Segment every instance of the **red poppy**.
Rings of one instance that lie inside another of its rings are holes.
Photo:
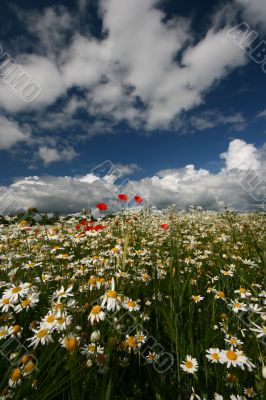
[[[81,226],[82,225],[78,224],[76,226],[76,230],[80,230]]]
[[[125,194],[120,194],[119,193],[118,198],[120,201],[126,201],[124,202],[128,201],[128,196]]]
[[[137,196],[134,197],[135,202],[139,204],[142,203],[143,199],[142,197],[137,195]]]
[[[99,203],[96,205],[96,209],[97,208],[102,211],[106,211],[108,208],[108,206],[104,203]]]
[[[86,229],[85,227],[84,232],[93,231],[94,231],[94,227],[92,226],[86,226]]]
[[[87,225],[88,221],[87,223],[87,220],[84,219],[80,221],[80,224],[85,225]]]
[[[99,224],[97,225],[96,225],[94,229],[97,231],[100,230],[102,230],[106,227],[100,224]]]
[[[169,229],[169,224],[165,223],[164,223],[160,225],[161,228],[166,230]]]

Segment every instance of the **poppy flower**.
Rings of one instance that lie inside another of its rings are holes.
[[[106,227],[100,224],[99,224],[97,225],[96,225],[94,229],[97,231],[100,230],[102,230]]]
[[[88,221],[87,223],[87,220],[84,219],[80,221],[80,224],[83,225],[87,225]]]
[[[161,228],[166,230],[169,229],[169,224],[165,223],[164,223],[160,225]]]
[[[109,208],[108,207],[105,203],[99,203],[96,205],[96,209],[97,208],[101,211],[105,211]]]
[[[81,226],[82,225],[78,224],[76,226],[76,230],[80,230]]]
[[[128,201],[128,196],[125,194],[120,194],[119,193],[118,198],[120,201],[126,201],[124,202]]]
[[[142,203],[143,199],[142,197],[137,195],[137,196],[134,197],[135,202],[138,204]]]

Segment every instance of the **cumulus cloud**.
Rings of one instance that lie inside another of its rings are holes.
[[[173,121],[184,111],[190,110],[204,101],[204,95],[235,68],[245,65],[247,59],[245,55],[226,34],[231,22],[226,21],[225,26],[219,25],[217,20],[219,13],[212,20],[200,40],[196,40],[196,34],[191,29],[191,19],[176,16],[168,21],[163,11],[158,8],[158,0],[101,0],[97,5],[103,28],[99,38],[78,29],[77,17],[70,16],[65,7],[52,7],[44,9],[41,14],[35,11],[24,18],[29,27],[30,32],[39,38],[40,46],[33,55],[18,54],[17,58],[24,68],[42,87],[42,93],[31,106],[39,109],[54,102],[73,88],[78,88],[83,91],[86,111],[98,120],[107,117],[117,122],[127,121],[131,127],[137,128],[141,126],[149,130],[169,127]],[[0,106],[10,111],[16,111],[28,107],[3,83],[0,86]],[[78,5],[80,10],[86,9],[86,1],[79,1]]]
[[[92,171],[82,177],[27,177],[16,181],[9,186],[10,193],[18,199],[22,207],[28,208],[34,206],[43,211],[51,212],[55,211],[68,212],[78,212],[84,207],[94,208],[99,201],[106,201],[111,204],[116,197],[117,193],[124,192],[132,195],[141,194],[148,202],[160,208],[165,207],[174,203],[179,207],[185,208],[191,205],[201,206],[207,209],[219,210],[227,206],[242,211],[253,209],[261,209],[266,197],[266,187],[265,176],[266,161],[265,146],[260,150],[238,138],[230,142],[227,152],[220,154],[226,165],[217,174],[205,169],[196,169],[194,165],[188,165],[183,168],[162,170],[152,177],[146,177],[137,181],[126,180],[122,187],[113,180],[113,176],[110,171],[101,176]],[[125,173],[131,172],[132,166],[128,169],[125,165]]]
[[[74,159],[77,155],[77,154],[73,148],[71,147],[64,148],[63,150],[59,151],[58,149],[49,147],[44,145],[44,146],[39,147],[38,154],[40,158],[44,163],[46,165],[59,161],[70,161]]]
[[[248,19],[248,21],[254,25],[258,25],[262,30],[266,32],[266,27],[265,23],[266,19],[266,2],[263,0],[235,0],[236,4],[241,6],[243,11],[244,16]]]
[[[21,127],[20,125],[13,120],[6,117],[2,115],[0,115],[0,150],[5,150],[9,149],[13,146],[19,142],[23,142],[28,141],[30,137],[30,133],[28,128]]]

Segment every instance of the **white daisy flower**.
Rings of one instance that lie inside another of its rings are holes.
[[[186,372],[191,374],[195,373],[198,369],[198,363],[196,359],[189,355],[187,355],[185,360],[182,362],[180,366],[182,370]]]

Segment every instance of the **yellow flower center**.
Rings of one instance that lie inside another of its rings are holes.
[[[58,324],[62,325],[65,321],[65,318],[63,317],[59,317],[61,318],[57,318],[57,320]]]
[[[27,307],[30,303],[31,305],[31,300],[30,299],[26,299],[21,302],[22,307]]]
[[[96,283],[96,278],[92,277],[88,280],[88,284],[92,285]]]
[[[132,301],[128,301],[127,305],[128,305],[129,308],[134,308],[136,306],[136,302]]]
[[[185,363],[186,368],[191,369],[193,367],[193,363],[189,360],[188,359]]]
[[[232,361],[235,361],[237,359],[237,355],[235,351],[231,350],[228,350],[226,353],[227,358]]]
[[[221,298],[224,298],[225,296],[224,292],[223,291],[219,291],[218,293],[217,291],[217,296]]]
[[[113,290],[109,290],[107,293],[107,296],[110,298],[116,298],[117,296],[117,292]]]
[[[97,305],[96,305],[92,308],[91,313],[95,315],[100,313],[101,311],[101,306]]]
[[[65,341],[66,348],[70,351],[74,351],[77,347],[78,343],[77,339],[74,337],[69,337],[71,338],[66,338]]]
[[[51,323],[55,321],[55,316],[53,315],[49,315],[46,320],[48,322],[46,323]]]
[[[15,381],[19,380],[21,376],[21,372],[19,368],[17,368],[13,370],[11,376],[11,380]]]
[[[129,337],[126,342],[128,347],[135,347],[136,345],[136,340],[134,336],[129,336]]]
[[[94,344],[90,344],[90,346],[89,344],[87,348],[89,352],[94,352],[96,347]]]
[[[17,325],[15,325],[11,328],[13,328],[13,332],[15,333],[19,333],[21,330],[21,326]]]
[[[47,329],[43,329],[39,330],[39,332],[37,333],[37,337],[40,338],[45,337],[47,334]]]
[[[246,291],[246,289],[241,287],[239,289],[240,294],[241,293],[245,293]]]
[[[234,303],[233,307],[234,306],[236,308],[240,308],[241,306],[241,304],[239,303]]]
[[[27,362],[27,363],[24,368],[24,372],[26,373],[30,373],[35,367],[35,363],[34,363],[31,361]]]
[[[211,356],[214,360],[218,360],[219,358],[219,354],[217,353],[212,353]]]
[[[23,289],[20,287],[16,287],[12,289],[12,293],[18,293]]]
[[[10,300],[8,299],[3,299],[3,304],[7,304],[5,305],[10,304]]]
[[[1,330],[0,331],[0,337],[5,336],[7,332],[7,331],[3,329]]]

